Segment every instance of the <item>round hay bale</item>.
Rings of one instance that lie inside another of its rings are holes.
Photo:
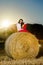
[[[37,56],[39,51],[39,45],[38,41],[35,36],[30,33],[24,32],[16,32],[18,33],[14,33],[10,36],[9,37],[6,41],[5,44],[5,50],[8,56],[13,57],[11,58],[18,59],[29,58],[33,58]]]

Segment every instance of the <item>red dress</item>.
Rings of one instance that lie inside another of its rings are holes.
[[[23,29],[22,29],[18,32],[30,32],[26,29],[27,25],[25,24],[24,24]]]

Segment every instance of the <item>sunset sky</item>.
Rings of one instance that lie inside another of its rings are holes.
[[[26,22],[31,23],[39,23],[43,24],[43,0],[0,0],[0,25],[2,21],[7,20],[8,20],[13,23],[17,23],[20,18],[21,18],[25,21],[24,22],[28,23]]]

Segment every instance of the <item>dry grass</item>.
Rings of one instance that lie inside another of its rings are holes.
[[[0,54],[0,65],[43,65],[43,56],[39,58],[27,59],[18,60],[14,60],[10,58],[6,55],[4,51],[1,51]]]
[[[1,57],[0,64],[1,65],[43,65],[43,57],[41,57],[38,59],[28,59],[16,60],[11,59],[6,56],[1,56],[4,58],[2,59]]]

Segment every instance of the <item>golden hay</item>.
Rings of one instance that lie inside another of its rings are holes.
[[[10,26],[8,30],[12,32],[17,32],[17,27],[15,23],[14,25]]]
[[[6,40],[5,45],[5,50],[8,56],[13,57],[11,58],[18,59],[29,58],[33,58],[37,56],[39,51],[39,45],[38,41],[35,36],[30,33],[22,32],[18,32],[13,34]]]

